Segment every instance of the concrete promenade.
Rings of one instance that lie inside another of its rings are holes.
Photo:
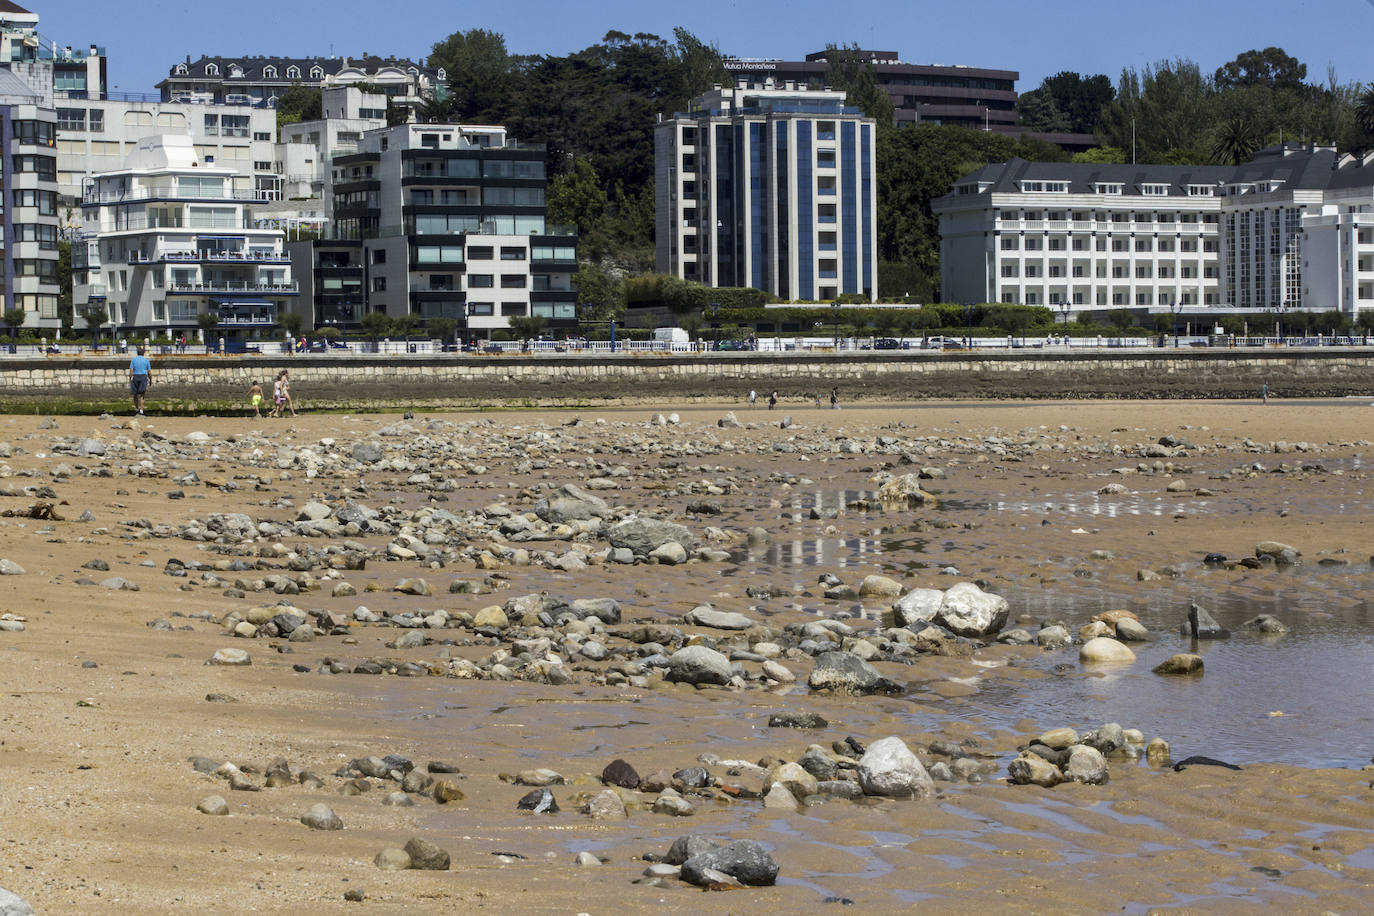
[[[743,399],[752,387],[763,401],[774,388],[785,400],[822,395],[837,385],[842,400],[1162,398],[1254,398],[1266,384],[1272,397],[1327,397],[1374,395],[1374,348],[1316,347],[1267,350],[1239,348],[994,351],[910,351],[577,355],[569,354],[478,356],[462,354],[387,356],[345,354],[224,357],[156,356],[149,409],[217,411],[242,408],[251,379],[271,391],[271,380],[282,367],[290,370],[294,395],[307,407],[350,409],[404,407],[570,405],[601,403],[647,403],[669,408],[676,402]],[[127,399],[127,356],[44,357],[0,359],[0,407],[11,410],[60,409],[77,412],[89,400],[93,409]]]

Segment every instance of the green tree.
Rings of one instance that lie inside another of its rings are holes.
[[[1302,86],[1307,74],[1307,66],[1277,47],[1270,47],[1263,50],[1251,50],[1241,53],[1233,60],[1218,68],[1214,76],[1214,82],[1220,91],[1258,86],[1274,89],[1295,89]]]
[[[295,83],[277,98],[276,117],[278,129],[288,123],[317,120],[322,117],[322,94],[320,89]]]
[[[304,319],[302,315],[296,312],[284,312],[279,317],[279,326],[293,339],[299,335],[304,325]]]
[[[453,318],[445,316],[436,316],[427,319],[426,324],[428,332],[443,344],[448,344],[454,341],[459,322]]]
[[[218,327],[220,321],[218,312],[211,310],[197,313],[196,320],[197,324],[203,333],[204,339],[207,347],[213,346],[212,335]]]
[[[1078,163],[1127,164],[1127,155],[1125,151],[1117,147],[1095,147],[1072,155],[1072,161]]]
[[[516,316],[509,319],[510,328],[521,341],[527,342],[537,336],[547,324],[547,320],[540,316]]]
[[[82,310],[82,316],[91,332],[92,336],[92,348],[99,347],[99,339],[100,327],[109,319],[105,306],[89,303]]]
[[[73,279],[71,261],[71,241],[67,239],[59,239],[57,244],[58,248],[58,258],[57,271],[59,291],[57,309],[63,332],[70,333],[74,323],[73,290]]]
[[[408,338],[415,331],[419,324],[419,318],[411,312],[390,319],[389,333],[393,336]]]
[[[1134,324],[1134,314],[1128,309],[1121,308],[1110,310],[1105,314],[1111,325],[1116,328],[1119,332],[1123,332],[1129,328]]]
[[[1229,165],[1238,165],[1250,160],[1260,145],[1260,138],[1251,124],[1239,118],[1232,118],[1221,125],[1211,148],[1211,157],[1215,163]]]
[[[1369,83],[1359,95],[1355,111],[1355,119],[1359,126],[1367,133],[1374,133],[1374,83]]]
[[[1107,75],[1100,74],[1086,76],[1070,71],[1063,71],[1045,79],[1040,86],[1052,98],[1055,108],[1067,119],[1069,131],[1080,133],[1094,133],[1099,125],[1104,107],[1113,100],[1116,91]]]
[[[593,165],[586,157],[576,157],[571,168],[549,181],[546,196],[548,223],[576,225],[585,257],[596,257],[587,247],[604,245],[605,241],[602,235],[606,218],[607,195]]]
[[[13,308],[5,309],[2,317],[9,330],[12,345],[17,339],[18,331],[22,326],[26,317],[26,311],[22,308],[15,307]]]
[[[1043,86],[1020,95],[1017,104],[1018,124],[1026,129],[1039,132],[1069,132],[1072,126],[1070,119],[1059,107],[1052,93]]]
[[[614,320],[623,320],[625,305],[623,282],[610,270],[598,263],[582,262],[572,279],[577,292],[578,312],[583,322],[598,323]]]
[[[375,345],[380,337],[387,336],[392,326],[392,320],[382,311],[372,311],[363,315],[359,323],[361,329]]]
[[[497,32],[475,28],[465,32],[455,32],[433,46],[428,61],[430,68],[444,68],[448,84],[448,116],[457,121],[485,120],[483,115],[502,110],[516,64],[506,48],[504,36]]]
[[[872,62],[864,57],[857,44],[840,46],[828,43],[825,49],[826,71],[826,84],[832,88],[846,92],[846,103],[862,111],[865,116],[875,119],[880,128],[894,126],[895,109],[888,92],[879,85],[877,75]]]

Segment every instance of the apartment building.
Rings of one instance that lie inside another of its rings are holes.
[[[290,123],[282,126],[276,152],[277,172],[283,183],[283,196],[289,198],[323,198],[331,161],[334,157],[358,152],[365,132],[386,127],[386,95],[378,93],[365,92],[353,86],[340,86],[322,90],[322,119]]]
[[[1374,205],[1374,170],[1368,162],[1325,148],[1290,144],[1264,150],[1243,166],[1177,166],[1010,162],[983,167],[957,183],[950,194],[932,203],[940,217],[942,298],[960,302],[1013,302],[1048,306],[1069,315],[1083,310],[1126,307],[1168,312],[1193,307],[1242,310],[1338,309],[1351,314],[1374,305],[1374,273],[1360,277],[1361,263],[1374,271],[1374,248],[1361,248],[1374,229],[1364,216]],[[1372,300],[1361,306],[1361,291],[1369,293]]]
[[[694,101],[691,111],[663,119],[655,130],[656,261],[658,271],[711,286],[759,288],[786,300],[832,300],[843,294],[877,298],[875,122],[844,104],[844,93],[765,82],[754,85],[742,80],[735,87],[714,89]]]
[[[25,326],[56,329],[61,326],[58,314],[58,233],[56,167],[56,116],[52,109],[42,104],[42,96],[9,70],[0,69],[0,234],[0,243],[3,247],[3,310],[22,309]]]
[[[82,201],[83,231],[73,247],[74,308],[83,323],[88,311],[100,311],[118,335],[197,334],[201,313],[217,316],[219,336],[249,340],[269,333],[298,291],[279,230],[256,228],[252,211],[257,192],[235,170],[202,162],[191,138],[183,133],[142,138],[121,169],[96,176]]]
[[[509,139],[503,127],[435,124],[409,124],[365,132],[359,152],[332,159],[326,196],[330,219],[329,238],[289,246],[298,275],[304,282],[303,306],[315,326],[356,327],[369,312],[419,319],[454,318],[468,337],[485,336],[517,317],[542,318],[550,329],[572,329],[576,324],[576,297],[571,278],[576,269],[576,230],[547,224],[545,202],[545,148]]]
[[[274,107],[281,94],[296,85],[322,89],[338,86],[364,84],[380,88],[393,105],[413,111],[430,100],[443,98],[447,88],[446,76],[442,68],[432,69],[410,60],[366,55],[360,58],[338,57],[314,57],[298,58],[251,55],[235,57],[203,56],[193,62],[189,56],[171,68],[168,77],[157,84],[164,100],[203,102],[234,102]]]
[[[156,135],[179,134],[189,136],[200,164],[228,168],[244,179],[261,200],[274,200],[283,197],[283,181],[275,166],[275,111],[238,104],[143,101],[142,97],[90,98],[59,94],[57,100],[59,190],[64,199],[78,202],[96,176],[120,169],[142,139]]]

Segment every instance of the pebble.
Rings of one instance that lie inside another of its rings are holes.
[[[224,816],[229,814],[229,807],[226,801],[222,796],[216,795],[211,795],[203,799],[197,806],[197,810],[204,814],[215,816]]]
[[[409,868],[419,870],[450,870],[450,854],[435,844],[420,837],[413,837],[405,844],[404,853],[409,857]]]
[[[233,648],[224,648],[217,650],[211,657],[208,664],[222,666],[243,666],[252,665],[250,654],[245,650]]]
[[[326,831],[342,830],[344,825],[342,819],[328,806],[321,803],[311,806],[300,818],[300,822],[311,829]]]

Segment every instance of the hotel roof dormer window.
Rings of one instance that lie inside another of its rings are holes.
[[[174,69],[174,73],[178,75],[184,75],[188,73],[188,68],[186,64],[177,64]]]
[[[266,79],[276,79],[278,75],[278,72],[276,68],[272,66],[266,66],[263,71],[263,77]]]
[[[1192,197],[1214,197],[1215,189],[1214,185],[1201,184],[1191,184],[1187,186],[1187,194]]]
[[[1145,183],[1140,185],[1140,193],[1144,196],[1167,196],[1169,191],[1169,185],[1162,183]]]
[[[293,65],[287,68],[287,79],[299,79],[301,75],[301,72],[299,67]]]
[[[1108,195],[1121,195],[1123,192],[1123,183],[1109,182],[1099,182],[1095,184],[1095,192],[1099,194]]]
[[[312,79],[321,79],[324,75],[323,69],[318,65],[311,68],[310,75]]]
[[[229,70],[229,78],[242,78],[244,74],[242,68],[235,64],[236,65],[230,65]]]
[[[213,63],[208,63],[205,68],[205,72],[207,76],[215,76],[219,74],[219,66]]]
[[[1020,188],[1021,192],[1069,193],[1069,181],[1050,180],[1046,181],[1035,180],[1037,181],[1020,181]]]

